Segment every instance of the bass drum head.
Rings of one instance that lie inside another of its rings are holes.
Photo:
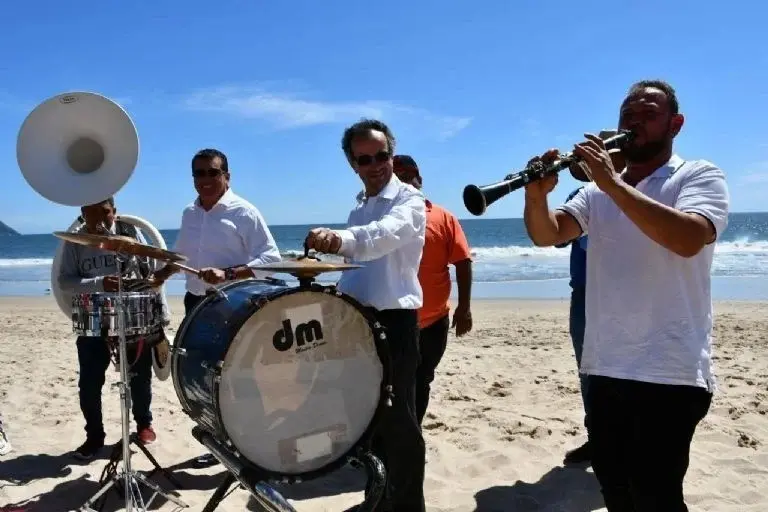
[[[234,448],[246,459],[261,469],[279,474],[297,475],[317,471],[341,458],[364,436],[379,407],[384,370],[377,351],[371,322],[354,302],[341,296],[312,289],[295,289],[263,303],[240,327],[224,357],[217,396],[222,425]]]

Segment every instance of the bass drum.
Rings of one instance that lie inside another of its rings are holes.
[[[289,287],[283,281],[250,279],[223,286],[200,302],[182,321],[175,338],[171,359],[171,371],[176,392],[185,413],[218,440],[242,462],[270,480],[292,478],[311,479],[341,466],[360,444],[369,439],[389,396],[390,384],[388,351],[384,329],[369,312],[353,299],[330,286]]]

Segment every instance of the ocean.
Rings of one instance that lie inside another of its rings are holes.
[[[473,298],[568,298],[569,249],[539,248],[533,246],[527,236],[522,219],[466,219],[461,222],[469,241],[474,259]],[[737,213],[731,215],[728,228],[716,247],[713,269],[713,298],[729,300],[768,300],[768,213]],[[0,236],[0,296],[39,296],[50,294],[51,282],[51,264],[60,240],[49,234]],[[303,254],[302,244],[310,225],[275,225],[270,228],[284,257],[292,257]],[[178,274],[167,283],[166,291],[169,296],[184,295],[182,276]],[[178,231],[174,230],[160,230],[168,248],[172,248]],[[321,282],[334,282],[338,277],[338,272],[321,276]],[[289,282],[296,282],[291,276],[281,274],[275,275]],[[327,227],[343,227],[338,224]]]

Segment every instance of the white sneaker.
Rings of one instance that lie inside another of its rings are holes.
[[[5,455],[10,452],[11,452],[13,448],[1,426],[0,427],[0,455]]]

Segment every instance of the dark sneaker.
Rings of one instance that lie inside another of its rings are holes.
[[[194,463],[195,467],[201,468],[214,466],[220,463],[212,454],[206,454],[200,456],[195,459]]]
[[[564,460],[564,464],[574,464],[591,463],[591,451],[590,446],[588,441],[582,445],[566,453]]]
[[[74,457],[81,460],[89,460],[96,456],[101,450],[104,446],[103,440],[91,439],[87,439],[81,446],[76,449],[74,453]]]

